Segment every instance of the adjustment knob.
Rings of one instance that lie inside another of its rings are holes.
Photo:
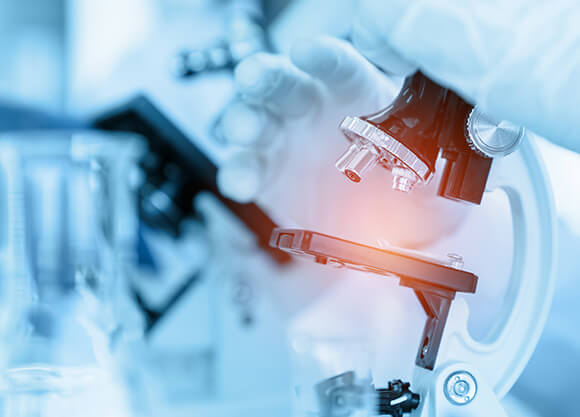
[[[518,146],[524,135],[525,129],[510,122],[506,121],[498,121],[482,112],[478,107],[474,107],[469,116],[467,122],[467,132],[466,139],[472,149],[477,152],[486,157],[492,158],[501,156],[505,156],[513,152]]]

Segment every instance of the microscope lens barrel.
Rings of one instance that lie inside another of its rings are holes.
[[[351,180],[356,183],[360,182],[363,175],[375,166],[378,161],[378,157],[370,146],[361,146],[354,142],[339,159],[335,165],[338,170],[344,173]]]

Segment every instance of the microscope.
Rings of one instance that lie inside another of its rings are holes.
[[[393,189],[412,195],[412,190],[433,181],[438,158],[446,160],[436,195],[464,204],[481,205],[486,191],[499,188],[508,194],[513,217],[515,246],[510,295],[506,296],[503,318],[498,330],[484,342],[474,341],[466,327],[468,311],[464,299],[456,299],[456,293],[475,294],[481,277],[465,270],[462,257],[453,253],[445,260],[398,248],[376,248],[308,230],[294,229],[276,229],[271,236],[270,246],[310,259],[319,264],[343,267],[399,279],[399,285],[412,289],[427,317],[415,361],[416,368],[413,386],[397,377],[386,388],[372,389],[376,395],[372,413],[400,417],[407,413],[424,416],[449,415],[454,412],[463,415],[505,415],[497,399],[506,393],[530,355],[530,346],[536,342],[549,304],[551,235],[545,224],[552,210],[548,193],[531,143],[525,140],[526,130],[509,122],[497,120],[467,102],[454,92],[438,84],[419,71],[405,79],[400,93],[388,107],[371,115],[344,118],[339,128],[351,144],[336,163],[336,168],[354,183],[362,182],[367,171],[379,166],[391,172]],[[356,393],[366,390],[347,372],[320,382],[317,386],[321,416],[350,415],[357,410]],[[542,254],[534,272],[527,266],[534,254]],[[503,367],[506,362],[515,369],[501,373],[490,369]],[[533,283],[522,273],[524,269],[534,274]],[[489,175],[496,164],[494,180]],[[528,317],[518,315],[523,307]],[[516,298],[528,306],[517,305]],[[529,245],[537,247],[532,253]]]

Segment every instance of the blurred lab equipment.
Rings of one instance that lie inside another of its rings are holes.
[[[183,79],[188,78],[212,71],[227,70],[233,70],[241,60],[257,52],[270,50],[271,46],[265,28],[264,0],[232,0],[227,8],[227,37],[218,41],[213,45],[203,49],[185,50],[180,52],[176,57],[173,66],[174,75]]]
[[[95,127],[115,131],[131,131],[142,135],[148,143],[148,151],[140,161],[141,183],[137,189],[140,219],[147,227],[167,233],[175,239],[183,238],[187,233],[182,229],[187,229],[193,221],[203,220],[195,208],[196,197],[203,192],[210,193],[230,210],[255,236],[259,247],[269,254],[275,263],[286,264],[291,258],[281,251],[268,247],[269,238],[276,225],[256,204],[239,204],[224,197],[217,191],[215,165],[198,150],[190,139],[180,131],[144,96],[140,96],[123,106],[98,117],[93,123]],[[145,314],[147,321],[147,331],[152,330],[153,326],[161,319],[200,278],[200,274],[192,271],[191,276],[178,288],[161,309],[151,310],[135,288],[133,291],[136,301]],[[198,230],[203,236],[205,231]]]
[[[65,99],[65,91],[67,82],[66,71],[67,48],[65,43],[67,14],[66,10],[68,1],[62,0],[50,0],[39,3],[28,0],[20,1],[0,0],[0,53],[3,57],[0,69],[0,97],[5,101],[23,103],[47,110],[62,110]]]
[[[128,276],[128,290],[144,321],[144,338],[120,349],[119,363],[128,381],[134,409],[141,415],[170,414],[197,410],[212,403],[216,406],[235,408],[241,413],[249,407],[254,412],[266,413],[271,407],[249,398],[229,404],[225,394],[239,372],[239,366],[226,370],[225,364],[240,359],[239,345],[224,346],[221,338],[245,333],[252,351],[262,338],[273,335],[270,328],[266,334],[262,326],[270,321],[256,303],[255,275],[275,273],[276,266],[288,263],[290,257],[282,251],[268,247],[269,237],[276,225],[256,204],[239,204],[219,195],[216,184],[216,167],[148,98],[139,96],[125,104],[96,117],[91,123],[95,127],[112,131],[130,131],[140,134],[147,144],[147,150],[139,160],[139,181],[135,190],[139,208],[141,239],[140,261]],[[259,354],[247,353],[244,357],[249,366],[255,366]],[[224,309],[234,312],[234,317],[223,320]],[[269,381],[255,381],[261,385]],[[273,407],[280,407],[274,400]]]
[[[4,416],[98,415],[127,416],[125,387],[114,366],[113,347],[118,339],[137,337],[139,330],[137,311],[131,306],[125,290],[125,271],[135,260],[137,217],[134,195],[129,182],[131,172],[142,149],[137,136],[125,134],[106,134],[93,131],[34,130],[1,134],[0,140],[0,175],[2,199],[2,281],[22,288],[3,309],[8,312],[19,306],[14,322],[19,323],[20,331],[3,340],[5,355],[1,370],[0,407]]]
[[[26,130],[64,130],[83,129],[88,126],[83,121],[50,112],[37,109],[30,106],[7,101],[0,101],[0,132],[12,132]]]
[[[99,116],[93,121],[93,125],[97,128],[113,131],[129,131],[142,135],[148,143],[148,152],[139,163],[143,176],[138,192],[141,219],[151,227],[164,229],[173,236],[179,236],[181,223],[186,219],[194,216],[193,202],[197,194],[202,191],[211,192],[224,204],[255,234],[260,246],[271,255],[274,260],[282,264],[290,259],[282,252],[268,246],[269,238],[276,225],[256,204],[240,204],[227,199],[218,193],[216,181],[217,167],[195,146],[193,141],[184,134],[144,96],[138,96],[120,108]]]

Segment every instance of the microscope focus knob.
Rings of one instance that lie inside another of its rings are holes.
[[[524,135],[525,129],[510,122],[506,121],[498,121],[481,111],[478,107],[474,107],[469,116],[467,122],[467,131],[466,138],[469,145],[472,149],[483,156],[491,158],[505,156],[516,150]]]

